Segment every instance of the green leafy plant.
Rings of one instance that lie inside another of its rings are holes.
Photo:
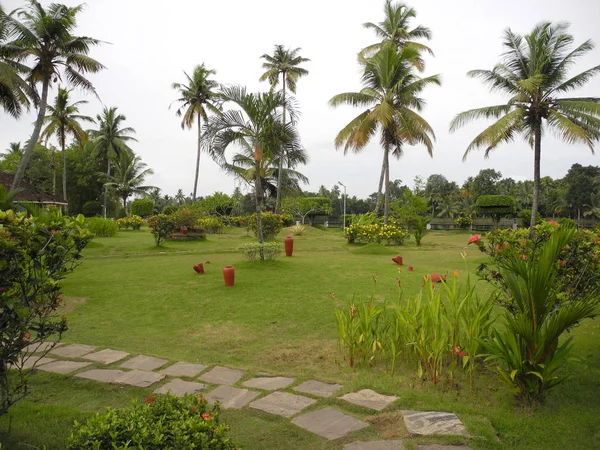
[[[282,229],[283,227],[283,217],[279,214],[275,214],[271,212],[263,212],[261,215],[262,231],[264,240],[273,240]],[[257,221],[256,214],[253,214],[249,220],[249,224],[250,228],[254,233],[256,237],[257,234]]]
[[[182,398],[169,395],[160,395],[145,397],[145,404],[134,403],[132,407],[124,409],[108,408],[106,412],[92,416],[84,423],[75,422],[74,429],[68,440],[67,450],[76,450],[87,449],[94,450],[136,448],[150,450],[175,449],[180,450],[224,450],[237,448],[226,436],[230,427],[220,421],[220,410],[218,405],[211,406],[201,397],[187,395]]]
[[[158,214],[160,215],[153,216],[149,218],[149,223],[151,232],[153,235],[155,240],[156,246],[160,246],[164,240],[169,238],[173,232],[174,224],[172,217],[168,215],[164,214]]]
[[[131,204],[131,213],[133,216],[148,217],[152,215],[154,210],[154,201],[148,197],[143,199],[138,199],[134,200]]]
[[[354,223],[344,229],[346,238],[349,243],[382,243],[398,245],[402,245],[406,239],[410,237],[410,232],[396,225],[391,224],[387,225],[375,223],[371,224],[358,225]]]
[[[516,206],[515,197],[503,195],[482,195],[477,198],[475,205],[478,213],[491,216],[494,222],[494,225],[496,229],[500,220],[500,219],[508,215],[514,214]]]
[[[306,226],[304,225],[295,225],[290,228],[291,233],[296,236],[301,236],[305,233],[306,229]]]
[[[85,222],[89,231],[95,235],[101,237],[111,237],[115,235],[117,231],[117,225],[114,220],[109,219],[105,219],[97,217],[86,218]]]
[[[142,217],[135,215],[130,216],[124,217],[115,221],[115,222],[119,229],[127,229],[131,228],[133,230],[138,230],[146,223]]]
[[[224,232],[225,226],[222,221],[217,218],[213,217],[204,217],[196,220],[196,227],[205,229],[207,233],[212,234],[218,234]]]
[[[103,208],[102,203],[98,201],[89,201],[84,203],[82,209],[82,213],[87,217],[99,216],[102,214]]]
[[[473,221],[472,217],[470,216],[460,215],[462,216],[458,216],[454,221],[454,224],[461,228],[465,229],[470,227],[472,225]]]
[[[242,245],[238,249],[242,254],[245,257],[251,262],[258,260],[273,261],[283,252],[283,244],[276,242],[266,242],[260,243],[256,242]],[[262,252],[263,258],[260,257]]]

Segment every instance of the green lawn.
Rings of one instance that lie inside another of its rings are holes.
[[[510,392],[492,374],[479,376],[473,389],[460,383],[458,389],[422,382],[410,368],[391,375],[382,368],[350,369],[337,350],[334,310],[356,297],[366,299],[373,293],[378,302],[398,297],[397,278],[401,281],[404,296],[416,294],[426,273],[460,270],[463,279],[484,259],[476,247],[466,247],[468,233],[441,232],[427,234],[420,249],[410,241],[403,247],[352,246],[345,243],[340,231],[309,229],[305,236],[295,237],[294,257],[267,263],[247,263],[235,249],[242,243],[252,241],[242,229],[228,229],[224,235],[211,236],[204,242],[167,242],[164,248],[156,249],[148,231],[120,232],[113,238],[97,238],[85,251],[84,263],[65,281],[66,310],[70,328],[63,338],[65,342],[95,345],[172,359],[245,369],[250,376],[259,372],[341,382],[346,392],[365,387],[401,397],[400,409],[448,410],[460,415],[473,438],[406,439],[407,449],[425,442],[466,443],[475,449],[491,448],[554,449],[588,448],[600,439],[597,412],[600,402],[598,323],[590,320],[573,332],[577,357],[567,368],[577,376],[552,394],[544,406],[533,409],[516,406]],[[29,380],[34,394],[13,408],[9,417],[0,417],[0,441],[12,449],[46,445],[51,449],[62,449],[74,420],[81,420],[106,406],[122,406],[153,391],[112,386],[39,372]],[[232,428],[231,435],[244,449],[341,449],[343,443],[357,439],[404,437],[406,432],[396,411],[374,418],[371,411],[330,398],[326,402],[377,424],[342,441],[329,442],[290,424],[289,420],[248,409],[223,412],[223,417]],[[236,272],[235,287],[225,288],[221,271],[224,265],[234,265]],[[205,275],[196,275],[191,266],[205,261]],[[400,268],[390,260],[395,255],[403,255],[405,266]],[[484,282],[478,282],[478,291],[484,295],[491,288]]]

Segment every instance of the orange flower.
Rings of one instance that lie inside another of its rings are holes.
[[[469,239],[469,244],[473,243],[477,243],[481,238],[481,235],[479,234],[478,234],[471,236]]]
[[[465,355],[465,353],[461,351],[460,352],[460,347],[456,346],[452,346],[452,350],[459,356],[464,357]]]
[[[203,413],[202,415],[202,419],[205,420],[211,420],[212,418],[212,416],[211,415],[207,413]]]
[[[145,400],[146,404],[150,405],[155,402],[156,398],[155,396],[150,395],[146,397],[145,396]]]
[[[460,273],[458,270],[454,270],[454,277],[455,279],[458,278],[458,277]]]

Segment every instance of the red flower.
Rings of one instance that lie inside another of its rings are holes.
[[[199,397],[198,399],[198,403],[201,404],[202,404],[206,401],[205,400],[203,397]]]
[[[481,238],[481,235],[479,234],[478,234],[471,236],[469,239],[469,244],[473,243],[477,243]]]
[[[397,286],[400,287],[401,287],[401,280],[398,278],[396,278],[397,282]]]
[[[414,270],[412,266],[409,266],[407,270],[410,272],[412,272]]]
[[[150,396],[145,397],[145,400],[146,404],[150,405],[155,402],[156,398],[157,397],[153,396],[149,395]]]
[[[463,357],[466,356],[464,352],[460,351],[460,347],[456,346],[452,346],[452,350],[459,356]]]
[[[207,420],[213,419],[211,415],[207,413],[203,413],[202,415],[202,419]]]

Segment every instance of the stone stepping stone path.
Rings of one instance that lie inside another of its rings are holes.
[[[404,446],[401,440],[391,440],[389,441],[370,441],[366,442],[360,441],[356,441],[352,443],[344,445],[343,450],[404,450]]]
[[[258,409],[273,414],[289,418],[293,416],[309,406],[317,402],[317,400],[285,392],[276,391],[256,401],[255,401],[250,404],[250,408]]]
[[[53,349],[50,352],[50,354],[66,358],[79,358],[83,356],[96,350],[98,348],[95,346],[77,344],[73,344]]]
[[[82,356],[82,359],[98,362],[102,363],[106,365],[116,362],[130,355],[129,353],[110,349],[105,349],[100,351]]]
[[[342,388],[341,384],[324,383],[324,382],[313,380],[308,380],[293,388],[292,389],[296,391],[310,394],[321,397],[329,397]]]
[[[332,408],[325,408],[320,410],[314,411],[297,417],[292,420],[292,423],[311,432],[331,440],[340,438],[351,432],[359,430],[368,426],[369,424]]]
[[[458,435],[469,436],[464,426],[455,414],[444,412],[431,412],[403,410],[401,412],[409,434],[424,435]]]
[[[36,356],[28,356],[25,360],[21,360],[21,365],[22,369],[26,370],[30,369],[35,365],[36,368],[44,364],[56,361],[56,359],[46,357]]]
[[[164,369],[159,371],[165,375],[178,377],[179,376],[194,377],[198,375],[202,371],[206,370],[207,366],[199,364],[195,364],[183,362],[178,362]]]
[[[125,374],[126,372],[120,370],[100,369],[92,369],[87,371],[76,374],[75,377],[83,378],[106,383],[113,383],[119,378]]]
[[[201,383],[186,381],[176,378],[163,385],[154,391],[154,393],[161,394],[167,394],[169,393],[178,397],[182,397],[186,394],[193,394],[197,393],[201,391],[205,388],[205,385]]]
[[[51,349],[65,344],[61,343],[49,342],[39,342],[41,343],[36,343],[26,346],[23,350],[24,353],[38,353],[45,352]]]
[[[130,359],[123,363],[120,367],[124,368],[141,370],[142,371],[151,371],[163,366],[170,361],[169,360],[143,355],[139,355],[135,357]]]
[[[216,367],[198,378],[203,381],[211,384],[228,385],[232,385],[236,383],[244,376],[245,372],[241,370],[232,369],[219,366]]]
[[[71,373],[88,366],[93,363],[87,362],[61,361],[55,361],[43,365],[39,367],[39,370],[56,373],[62,374],[66,374]]]
[[[133,370],[131,371],[125,372],[120,376],[114,380],[115,383],[128,385],[145,388],[148,387],[165,378],[165,375],[152,372],[145,371],[139,370]]]
[[[395,396],[386,396],[369,389],[364,389],[356,392],[346,394],[340,397],[339,398],[351,403],[361,406],[380,411],[387,407],[390,404],[399,399]]]
[[[284,377],[259,377],[257,378],[253,378],[242,383],[246,387],[256,388],[264,390],[274,390],[286,388],[296,380],[294,378]]]
[[[253,400],[261,394],[255,391],[251,391],[247,389],[241,389],[229,386],[222,385],[207,394],[205,398],[211,405],[219,401],[222,409],[240,409],[246,406]]]

